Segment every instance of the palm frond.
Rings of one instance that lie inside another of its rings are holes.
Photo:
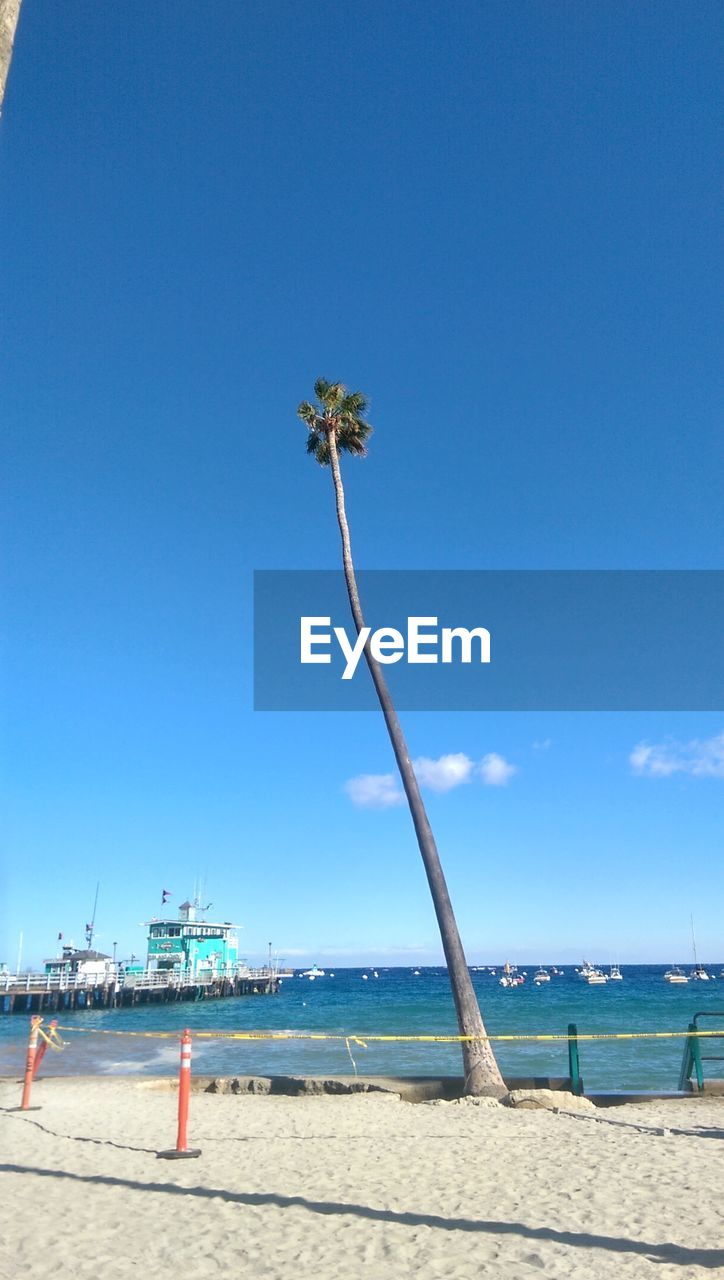
[[[344,429],[350,434],[356,434],[361,436],[365,439],[372,433],[373,427],[362,418],[349,414],[340,414],[337,419],[339,426],[338,430]]]
[[[312,429],[317,420],[318,416],[317,409],[310,402],[304,401],[300,403],[296,414]]]
[[[338,431],[343,431],[350,435],[355,435],[359,436],[363,439],[367,439],[373,430],[372,426],[363,419],[349,415],[340,415],[338,419],[339,425]]]
[[[324,402],[329,391],[331,384],[325,379],[319,378],[315,381],[314,388],[315,395],[320,402]]]
[[[325,438],[320,438],[320,442],[315,450],[314,455],[317,462],[322,466],[328,466],[330,463],[330,451],[328,442]]]
[[[364,394],[360,392],[353,392],[345,395],[340,406],[340,412],[343,414],[348,414],[355,417],[361,417],[366,413],[368,406],[368,401]]]
[[[325,407],[338,414],[347,393],[346,388],[342,382],[330,385],[324,400]]]
[[[367,453],[366,441],[371,433],[372,429],[369,425],[359,420],[343,420],[337,432],[337,442],[339,450],[347,452],[357,456],[363,456]]]

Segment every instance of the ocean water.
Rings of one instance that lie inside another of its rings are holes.
[[[198,1032],[288,1031],[365,1039],[365,1035],[456,1034],[457,1027],[445,968],[379,968],[375,979],[372,970],[333,969],[334,977],[285,979],[278,995],[182,1004],[146,1006],[130,1010],[76,1012],[59,1015],[66,1047],[46,1056],[43,1074],[176,1073],[179,1042],[140,1034],[158,1031],[178,1033],[185,1025]],[[622,966],[623,980],[592,988],[581,981],[572,967],[539,987],[533,985],[533,966],[523,987],[505,989],[486,971],[472,974],[488,1034],[566,1034],[568,1022],[575,1022],[580,1033],[684,1031],[696,1011],[721,1012],[704,1027],[724,1029],[724,964],[706,966],[718,979],[675,987],[662,980],[666,966]],[[337,1040],[267,1042],[194,1039],[193,1071],[204,1074],[354,1074],[354,1062],[360,1074],[419,1075],[460,1074],[460,1049],[457,1045],[356,1043]],[[580,1041],[580,1064],[586,1090],[675,1090],[684,1047],[683,1040]],[[494,1049],[504,1075],[567,1075],[567,1043],[518,1042],[495,1043]],[[29,1019],[15,1015],[0,1017],[0,1075],[22,1073]],[[705,1074],[724,1077],[724,1039],[703,1042],[703,1052],[722,1055],[722,1062],[707,1064]]]

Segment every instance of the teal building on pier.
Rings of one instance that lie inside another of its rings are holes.
[[[205,910],[200,908],[198,902],[184,902],[179,908],[179,915],[175,918],[155,918],[148,922],[148,968],[163,971],[182,972],[193,978],[235,977],[238,972],[238,926],[228,921],[219,923],[209,921],[204,918]]]

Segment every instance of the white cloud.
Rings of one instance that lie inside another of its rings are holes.
[[[463,753],[443,755],[437,759],[421,757],[412,762],[419,784],[437,792],[446,792],[471,780],[474,768],[473,761]]]
[[[693,740],[685,744],[670,738],[660,744],[638,743],[631,753],[629,760],[633,773],[639,776],[668,777],[680,772],[691,776],[724,778],[724,732],[706,740]]]
[[[422,788],[439,793],[445,793],[478,777],[486,786],[505,786],[518,769],[496,753],[489,753],[477,764],[464,753],[449,753],[438,758],[420,757],[412,762],[419,783]],[[385,809],[403,804],[405,796],[397,776],[393,774],[364,774],[349,779],[344,785],[344,791],[356,807],[373,809]]]
[[[381,775],[359,775],[348,780],[344,785],[344,790],[354,805],[364,808],[383,809],[396,806],[404,803],[405,797],[397,779],[392,773]]]
[[[490,786],[505,786],[511,778],[517,771],[517,767],[506,761],[503,757],[496,753],[489,753],[481,761],[479,767],[479,773],[485,785]]]
[[[549,750],[552,745],[552,738],[547,738],[543,740],[537,740],[532,743],[533,750],[540,751]]]

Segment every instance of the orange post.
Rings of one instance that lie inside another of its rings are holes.
[[[177,1144],[175,1149],[157,1153],[158,1158],[172,1159],[195,1158],[201,1155],[200,1149],[189,1149],[187,1139],[187,1128],[190,1093],[191,1071],[191,1051],[192,1039],[190,1029],[185,1029],[182,1034],[180,1045],[180,1059]]]
[[[12,1110],[24,1111],[41,1109],[36,1106],[30,1107],[31,1090],[35,1070],[39,1036],[39,1029],[42,1019],[38,1016],[32,1016],[31,1021],[27,1052],[21,1104]]]
[[[181,1038],[180,1055],[177,1150],[185,1152],[188,1148],[187,1135],[187,1128],[190,1093],[191,1061],[191,1049],[192,1041],[190,1031],[185,1029]]]

